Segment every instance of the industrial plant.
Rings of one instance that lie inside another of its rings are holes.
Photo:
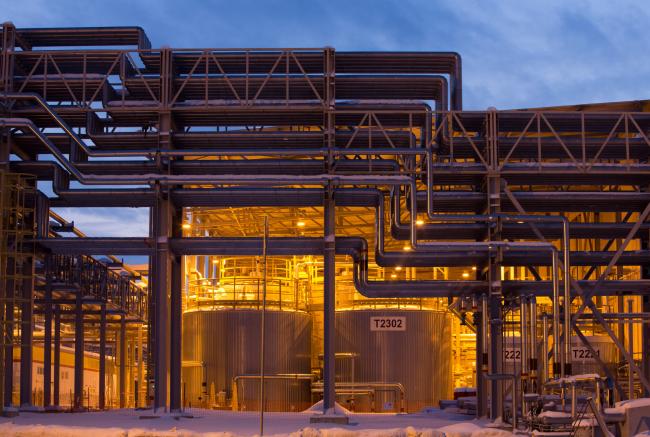
[[[299,413],[312,408],[311,421],[344,424],[355,414],[420,414],[433,409],[485,420],[504,429],[548,435],[630,435],[646,430],[633,414],[650,392],[650,104],[638,101],[508,110],[464,110],[461,56],[453,52],[356,52],[325,48],[154,48],[140,27],[64,28],[19,28],[8,22],[1,25],[0,90],[0,402],[2,415],[131,409],[144,417],[200,415],[204,411]],[[125,236],[92,235],[60,211],[90,211],[129,207],[148,212],[148,235],[129,237],[131,224],[111,215]]]

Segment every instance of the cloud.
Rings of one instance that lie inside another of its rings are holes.
[[[90,237],[147,237],[149,233],[149,208],[54,208],[52,209],[67,220],[75,222],[75,226]]]
[[[467,109],[481,109],[491,106],[506,108],[645,98],[650,97],[650,62],[644,54],[650,38],[645,26],[650,18],[650,7],[643,2],[625,1],[609,2],[546,0],[542,1],[496,0],[492,1],[424,0],[349,1],[335,0],[306,2],[302,1],[198,0],[176,1],[148,0],[136,2],[121,0],[109,2],[23,0],[6,4],[3,13],[20,27],[45,26],[139,25],[145,28],[155,46],[166,45],[182,47],[321,47],[331,45],[340,50],[456,50],[463,56],[465,99]]]

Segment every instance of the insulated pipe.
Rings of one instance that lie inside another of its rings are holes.
[[[527,389],[527,384],[529,369],[529,352],[528,354],[529,347],[528,316],[527,311],[528,313],[527,297],[523,295],[520,298],[520,329],[521,351],[521,382],[522,402],[523,400],[523,395]]]
[[[537,223],[562,222],[563,232],[563,242],[562,246],[564,262],[566,268],[564,272],[565,294],[570,292],[570,259],[569,244],[570,238],[568,222],[567,218],[563,216],[549,216],[521,214],[462,215],[436,214],[432,212],[433,208],[433,201],[430,193],[431,189],[427,189],[427,217],[432,220],[446,222],[477,222],[494,223],[498,220],[507,222],[528,223]],[[408,229],[409,231],[412,245],[417,233],[414,229],[416,225],[415,215],[411,212],[411,223],[410,227],[406,227],[400,220],[400,197],[399,190],[393,190],[391,198],[393,211],[391,216],[393,221],[392,224],[398,231]],[[417,203],[411,199],[410,203],[411,207],[411,211],[417,211]],[[423,246],[429,245],[429,242]]]
[[[327,174],[323,174],[311,176],[299,175],[290,176],[280,175],[258,175],[254,174],[240,175],[172,175],[157,173],[153,173],[134,176],[85,174],[80,171],[36,126],[31,120],[18,118],[8,119],[0,119],[0,128],[11,127],[28,130],[41,141],[61,165],[81,183],[85,185],[152,185],[158,183],[162,185],[208,184],[246,185],[257,186],[290,185],[326,185],[330,183],[336,185],[348,184],[353,185],[403,185],[411,183],[412,178],[405,176],[394,176],[390,175],[376,176],[358,176]]]
[[[482,380],[476,383],[482,387],[482,396],[478,400],[481,404],[481,409],[483,413],[483,416],[487,416],[488,392],[487,384],[485,378],[489,371],[489,356],[488,352],[489,348],[488,344],[489,336],[489,315],[488,296],[484,293],[481,297],[481,359],[480,363],[481,369],[480,373]]]
[[[241,156],[245,155],[274,156],[296,155],[305,156],[327,156],[331,153],[338,155],[352,155],[356,154],[367,155],[425,155],[427,151],[408,148],[375,148],[371,149],[363,148],[348,148],[331,150],[327,148],[288,148],[284,149],[276,148],[242,149],[238,148],[230,149],[219,148],[215,149],[193,149],[171,150],[141,149],[115,150],[96,150],[88,146],[50,106],[39,94],[29,93],[8,93],[0,94],[0,98],[16,100],[33,100],[51,116],[59,126],[85,154],[91,157],[172,157],[211,156]],[[427,112],[431,111],[427,104]]]
[[[540,378],[540,383],[538,387],[538,393],[546,382],[548,378],[548,316],[546,313],[542,313],[542,349],[543,353],[542,358],[542,368]]]
[[[628,325],[628,333],[629,353],[630,357],[634,357],[634,321],[630,318]],[[628,399],[634,399],[634,373],[632,369],[633,365],[630,361],[628,364],[628,392],[629,390]],[[631,298],[628,302],[628,312],[631,313],[634,311],[633,305],[633,301]]]
[[[559,285],[557,276],[553,276],[553,281],[553,354],[553,374],[555,378],[562,376],[560,362],[561,364],[561,351],[559,339],[560,337],[560,322],[559,313],[560,309],[559,298]],[[558,267],[558,259],[557,252],[554,252],[552,260],[552,267],[553,271],[556,271]]]
[[[122,261],[116,257],[112,255],[106,255],[113,262],[122,264],[122,268],[129,273],[133,275],[137,275],[137,272],[127,265],[122,263]],[[57,221],[60,225],[68,225],[73,224],[66,220],[54,211],[50,210],[49,213],[50,217]],[[73,227],[72,231],[76,236],[81,238],[86,237],[86,234],[77,228]]]
[[[502,221],[510,221],[536,223],[562,221],[563,241],[562,245],[563,257],[564,289],[564,297],[565,301],[563,329],[564,337],[564,343],[561,351],[562,375],[571,374],[571,329],[570,264],[570,247],[569,220],[563,216],[548,216],[526,215],[498,215]],[[432,150],[427,148],[427,217],[432,220],[455,221],[483,221],[494,222],[494,216],[476,215],[464,217],[460,215],[438,215],[433,212],[433,155]],[[417,202],[411,201],[412,208],[411,215],[411,227],[415,226],[415,217],[417,213]],[[412,230],[412,239],[415,235],[415,230]],[[560,340],[554,339],[554,344]],[[399,222],[399,214],[396,218]],[[504,188],[507,188],[504,181]]]
[[[537,304],[535,295],[532,294],[528,296],[530,320],[530,352],[529,361],[530,387],[530,392],[537,392],[537,376],[538,370],[537,347],[538,349],[537,341],[538,337],[537,328]]]

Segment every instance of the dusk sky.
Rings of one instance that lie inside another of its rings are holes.
[[[123,0],[101,1],[4,0],[2,10],[4,20],[11,20],[18,27],[39,27],[137,25],[144,28],[155,47],[166,45],[174,47],[309,47],[332,46],[339,50],[397,50],[458,51],[463,57],[464,109],[484,109],[490,106],[503,109],[607,101],[645,99],[650,96],[650,58],[646,55],[650,42],[650,3],[639,1],[495,1],[413,0],[369,1],[339,0],[317,1],[205,1]],[[112,233],[113,217],[100,210],[74,212],[77,223],[90,234],[104,226],[103,234]],[[147,231],[146,210],[131,210],[134,235]]]

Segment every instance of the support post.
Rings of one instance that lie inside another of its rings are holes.
[[[628,339],[629,349],[630,363],[628,371],[628,399],[634,399],[634,375],[633,368],[634,346],[634,321],[631,317],[628,322]],[[628,313],[633,314],[634,310],[633,305],[633,301],[631,298],[628,302]]]
[[[122,314],[120,320],[119,352],[119,405],[121,409],[126,407],[126,342],[126,321],[125,316],[126,315]]]
[[[154,374],[154,412],[160,410],[167,411],[168,387],[169,353],[167,343],[169,336],[169,287],[170,267],[169,244],[170,231],[169,200],[159,196],[156,206],[151,211],[152,230],[151,235],[154,239],[156,249],[151,262],[151,296],[154,302],[153,328],[151,333],[152,339]]]
[[[54,322],[54,355],[53,362],[54,360],[53,371],[53,402],[54,406],[60,406],[60,343],[61,325],[60,308],[57,304],[55,307]]]
[[[487,269],[490,326],[489,371],[491,375],[503,373],[503,338],[502,291],[501,268],[503,257],[501,248],[497,248],[495,252],[490,254]],[[501,214],[501,181],[496,171],[500,165],[497,151],[498,143],[497,111],[493,108],[487,111],[485,133],[487,144],[486,150],[488,157],[489,166],[492,171],[488,175],[485,180],[487,197],[486,212],[491,215]],[[504,408],[503,382],[497,379],[490,379],[490,419],[495,420],[504,417]],[[487,237],[489,241],[502,241],[502,221],[497,219],[495,226],[488,229]],[[513,415],[516,421],[517,411],[513,411]],[[517,386],[513,380],[513,387]]]
[[[642,336],[641,341],[642,347],[641,351],[650,351],[650,323],[642,323]],[[650,353],[642,353],[642,369],[644,376],[645,374],[646,379],[650,380]],[[645,313],[650,313],[650,296],[644,295],[642,298],[642,311]],[[650,390],[644,387],[644,397],[650,397]]]
[[[646,351],[650,351],[650,323],[642,323],[641,326],[641,350]],[[642,361],[641,365],[642,371],[646,378],[646,379],[650,380],[650,353],[644,353],[642,356]],[[650,296],[645,295],[641,297],[642,312],[646,313],[650,313]],[[643,265],[641,268],[641,279],[650,279],[650,265]],[[641,240],[641,248],[647,250],[650,248],[650,239],[647,233],[643,233],[644,236]],[[650,390],[644,388],[644,397],[650,397]]]
[[[144,368],[143,335],[143,331],[141,323],[138,327],[137,339],[138,341],[137,349],[138,353],[138,367],[137,378],[138,382],[136,404],[136,409],[144,405],[145,405],[144,398],[146,391],[145,389],[146,385],[144,381]]]
[[[486,381],[485,378],[488,372],[488,355],[487,351],[488,343],[488,301],[487,295],[481,296],[481,311],[475,313],[475,326],[477,327],[476,362],[477,360],[476,371],[477,401],[477,418],[482,418],[487,416],[487,401],[488,397]]]
[[[84,332],[83,309],[83,289],[78,289],[76,294],[75,317],[75,340],[74,363],[74,376],[73,409],[80,412],[83,408],[83,392],[84,354]],[[81,257],[79,257],[77,261],[81,262]]]
[[[170,352],[170,412],[181,412],[181,372],[182,356],[181,358],[182,308],[181,296],[182,290],[182,257],[174,256],[172,260],[171,283],[171,291],[170,308],[171,316],[170,333],[171,337]]]
[[[33,330],[34,324],[33,319],[34,299],[33,295],[34,287],[34,258],[31,256],[25,259],[22,268],[22,298],[21,321],[21,348],[20,371],[20,404],[21,408],[30,408],[32,405],[32,395],[33,339]]]
[[[5,408],[11,408],[13,405],[13,374],[14,324],[15,278],[15,262],[12,258],[7,257],[7,265],[6,269],[7,275],[6,286],[4,292],[4,300],[5,311],[3,328],[4,334],[0,347],[4,347],[4,361],[2,364],[4,367],[3,383],[4,395],[3,404]]]
[[[99,343],[99,394],[99,398],[98,402],[100,411],[106,408],[105,396],[106,390],[106,304],[102,303],[100,311]]]
[[[44,349],[43,368],[43,404],[45,408],[51,407],[52,363],[52,319],[53,315],[52,306],[52,288],[51,279],[48,269],[49,261],[46,257],[45,263],[46,281],[45,287],[44,342],[43,351]]]
[[[160,410],[167,411],[168,406],[180,410],[181,328],[180,324],[181,310],[181,290],[182,282],[181,259],[173,256],[169,244],[169,238],[182,236],[182,210],[174,206],[169,197],[169,192],[161,192],[161,187],[157,187],[158,193],[155,207],[151,209],[151,234],[155,241],[156,248],[151,264],[150,286],[154,304],[153,339],[152,343],[154,367],[154,412]]]
[[[323,406],[324,414],[333,413],[335,405],[335,346],[334,342],[335,336],[335,226],[335,205],[332,188],[328,187],[326,191],[324,206],[324,353],[323,364],[324,368],[323,373],[324,384],[323,399]]]

